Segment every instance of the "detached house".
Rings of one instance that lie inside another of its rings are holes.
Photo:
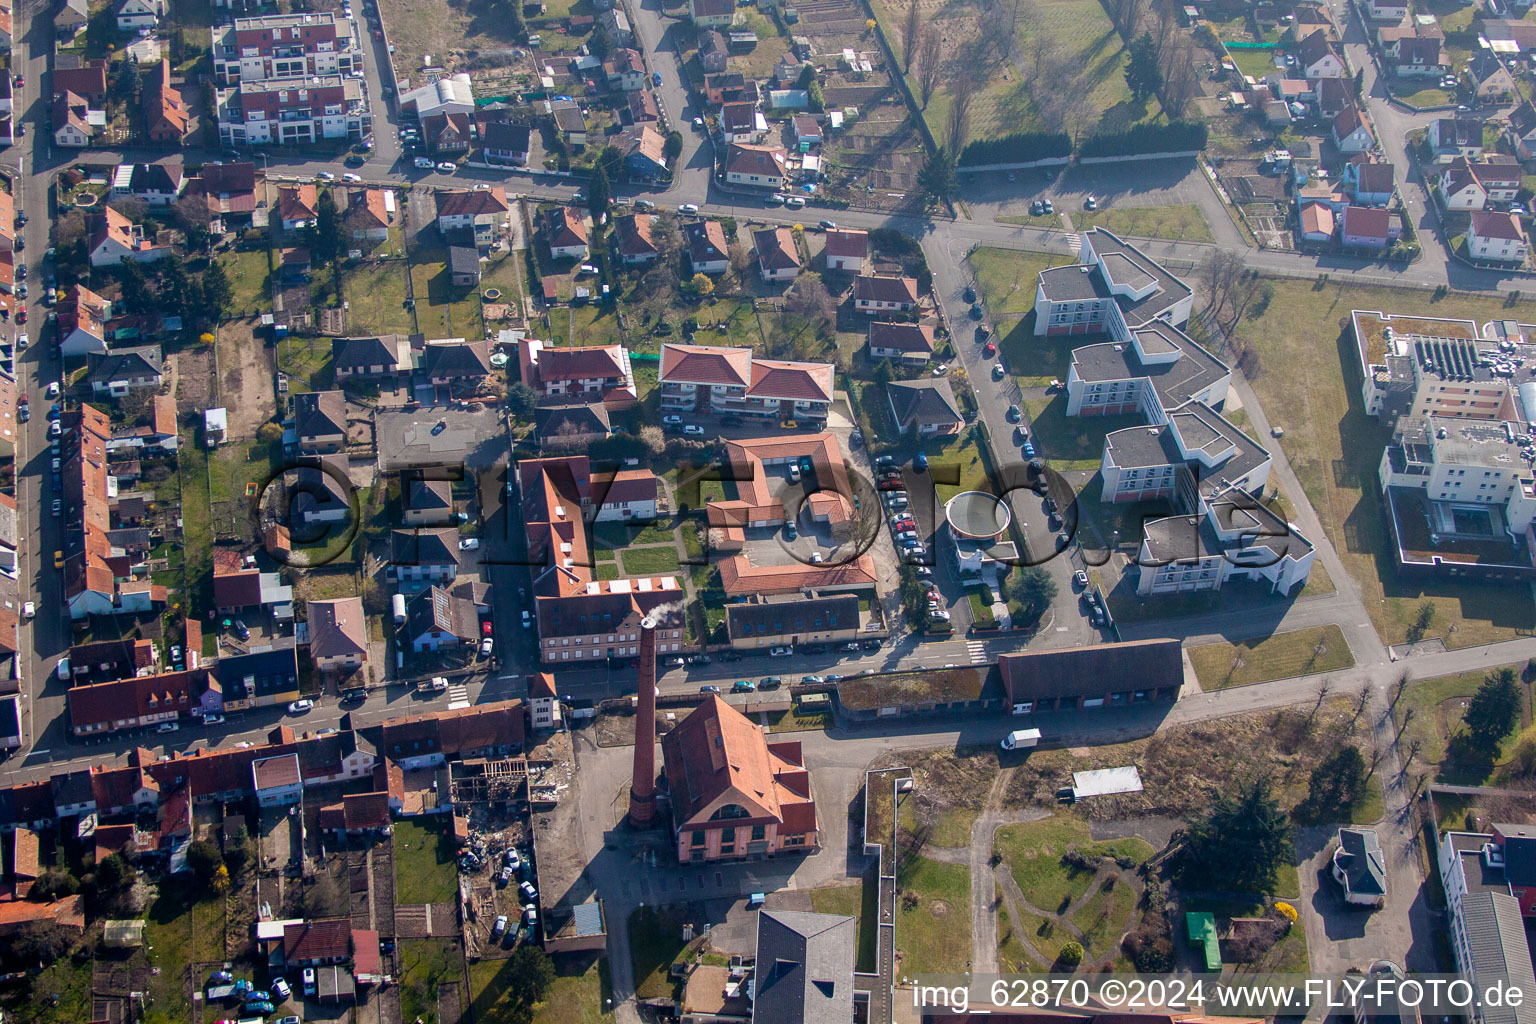
[[[688,0],[688,15],[697,28],[728,28],[733,23],[736,12],[735,0]]]
[[[290,231],[302,230],[316,224],[318,205],[318,194],[316,186],[312,184],[279,187],[277,209],[283,230]]]
[[[1450,67],[1442,55],[1442,40],[1436,35],[1414,35],[1399,39],[1386,51],[1390,65],[1397,76],[1406,78],[1421,77],[1439,77],[1449,72]]]
[[[728,148],[725,161],[726,181],[733,184],[748,185],[772,189],[781,188],[785,182],[788,168],[786,151],[782,147],[767,145],[732,144]]]
[[[1428,134],[1429,142],[1437,162],[1447,163],[1459,156],[1474,161],[1482,160],[1484,143],[1483,126],[1480,121],[1469,118],[1441,118],[1431,122]]]
[[[471,147],[471,124],[468,113],[442,112],[430,114],[421,119],[421,131],[428,148],[436,155],[456,155],[466,153]]]
[[[1307,80],[1314,80],[1326,78],[1346,78],[1347,69],[1342,59],[1334,50],[1324,30],[1318,29],[1303,39],[1298,49],[1298,62]]]
[[[431,585],[412,596],[408,603],[405,632],[412,649],[416,653],[455,648],[463,644],[475,644],[480,632],[478,616],[473,601],[455,596],[439,586]]]
[[[1373,206],[1386,206],[1390,201],[1395,189],[1395,168],[1391,162],[1372,160],[1363,154],[1358,154],[1346,164],[1343,174],[1343,187],[1354,196],[1356,205]]]
[[[1466,73],[1472,84],[1479,102],[1488,103],[1505,101],[1516,95],[1516,86],[1514,78],[1500,57],[1492,52],[1480,51],[1469,62]]]
[[[1439,190],[1446,209],[1460,211],[1483,210],[1488,200],[1488,194],[1467,159],[1458,157],[1441,172],[1438,181]]]
[[[475,381],[491,374],[488,342],[484,339],[469,341],[454,339],[450,340],[434,340],[427,342],[422,351],[419,368],[423,376],[434,385],[451,384],[460,381]]]
[[[930,377],[904,381],[889,381],[886,386],[888,399],[893,419],[901,433],[923,438],[957,435],[964,425],[964,420],[947,379]]]
[[[918,304],[917,283],[914,278],[892,275],[875,275],[855,277],[853,291],[855,309],[861,312],[870,313],[893,311],[912,312]]]
[[[361,597],[354,597],[329,600],[310,600],[307,604],[309,646],[312,662],[321,672],[357,670],[367,661],[367,624]]]
[[[659,253],[652,236],[652,214],[632,214],[618,218],[615,223],[617,245],[622,263],[631,265],[650,262],[658,257]]]
[[[722,104],[718,119],[720,133],[727,143],[743,143],[748,144],[761,142],[767,133],[767,121],[763,114],[758,110],[755,101],[735,101]]]
[[[1341,221],[1341,241],[1347,247],[1381,249],[1385,248],[1398,238],[1399,231],[1390,212],[1384,209],[1346,206]]]
[[[103,353],[92,353],[88,365],[85,381],[90,384],[93,394],[98,398],[107,397],[122,398],[134,390],[160,387],[162,382],[162,353],[159,344],[116,349]]]
[[[714,275],[722,274],[729,270],[728,245],[722,225],[712,219],[689,223],[685,228],[684,238],[693,272]]]
[[[789,228],[777,227],[755,231],[753,237],[761,277],[766,282],[793,281],[801,271],[801,257],[793,234]]]
[[[1507,131],[1519,158],[1523,161],[1536,158],[1536,108],[1526,101],[1509,114]]]
[[[858,230],[838,230],[826,232],[824,253],[828,270],[844,271],[857,274],[862,272],[868,256],[868,235],[866,231]]]
[[[665,154],[665,138],[650,122],[627,128],[619,140],[619,148],[624,152],[626,169],[632,181],[664,179],[669,174]]]
[[[454,192],[438,191],[435,195],[438,231],[447,239],[452,231],[468,229],[472,232],[477,246],[485,255],[494,243],[506,234],[510,224],[510,211],[504,186],[495,185],[488,189]]]
[[[537,339],[524,339],[519,348],[521,379],[539,393],[542,399],[563,404],[574,401],[601,402],[610,409],[618,410],[631,407],[637,400],[633,369],[628,351],[621,346],[549,346]]]
[[[84,29],[89,19],[88,0],[63,0],[54,18],[54,23],[57,45],[68,45]]]
[[[328,454],[340,451],[345,445],[347,424],[346,401],[343,392],[336,390],[319,392],[307,392],[294,395],[292,399],[294,432],[300,453],[306,455]]]
[[[68,148],[80,148],[89,145],[94,136],[105,124],[104,110],[91,108],[86,100],[71,91],[66,90],[57,94],[53,100],[51,121],[55,145]]]
[[[558,260],[566,259],[583,260],[589,255],[589,238],[584,216],[574,208],[562,205],[549,209],[542,217],[542,228],[551,259]]]
[[[512,166],[525,166],[530,158],[531,144],[531,129],[525,125],[519,125],[508,122],[489,122],[482,128],[481,135],[483,157],[487,163]]]
[[[934,327],[927,325],[904,323],[876,322],[870,324],[868,331],[868,345],[871,358],[876,360],[889,359],[901,364],[918,366],[926,364],[932,356],[935,343]]]
[[[725,38],[719,31],[712,29],[701,29],[698,34],[697,49],[701,66],[706,73],[725,72],[729,54]]]
[[[122,0],[117,9],[116,21],[119,32],[134,33],[145,29],[154,30],[166,13],[165,0]]]
[[[142,100],[149,139],[155,143],[165,145],[181,145],[189,131],[190,116],[181,94],[171,83],[171,68],[168,60],[163,59],[154,66],[145,80],[142,92]]]
[[[111,316],[111,304],[102,297],[79,284],[74,284],[64,290],[55,308],[56,323],[61,355],[72,357],[107,351],[104,322]]]
[[[332,339],[332,367],[337,383],[353,377],[376,379],[392,377],[409,370],[411,366],[411,349],[408,337],[404,335],[389,335],[347,338],[341,337]]]
[[[1369,125],[1365,120],[1358,106],[1351,104],[1339,113],[1332,123],[1332,139],[1339,152],[1347,155],[1372,151],[1375,146],[1374,135]]]
[[[390,225],[394,223],[396,210],[394,190],[370,187],[352,189],[349,194],[344,218],[346,229],[352,239],[381,242],[387,240]]]
[[[609,87],[619,91],[633,91],[645,88],[648,78],[641,53],[630,48],[619,48],[611,53],[602,65]]]
[[[108,206],[96,220],[89,244],[90,262],[93,267],[116,266],[126,261],[137,262],[153,262],[167,255],[170,248],[155,245],[144,238],[142,227]]]
[[[1529,249],[1528,240],[1519,218],[1507,212],[1482,211],[1472,214],[1470,226],[1466,238],[1467,250],[1472,259],[1516,263],[1525,262]]]

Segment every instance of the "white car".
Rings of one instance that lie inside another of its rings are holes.
[[[317,174],[317,179],[324,181],[335,181],[335,174],[328,171],[322,171]]]
[[[59,397],[60,391],[60,386],[58,381],[52,381],[47,385],[46,392],[46,396],[51,399]]]
[[[699,206],[691,203],[679,204],[678,210],[680,214],[695,215],[699,214]]]
[[[164,734],[174,733],[179,730],[179,724],[173,721],[161,722],[157,729],[157,733]]]
[[[686,424],[683,429],[683,434],[691,436],[704,436],[705,432],[704,428],[697,424]]]
[[[459,550],[473,550],[478,549],[480,542],[478,538],[471,537],[459,540]]]
[[[479,652],[482,657],[488,657],[492,654],[494,647],[494,639],[491,637],[484,637],[480,643]]]
[[[418,169],[432,170],[435,164],[429,157],[419,156],[414,159],[414,166]]]
[[[441,161],[436,165],[436,169],[440,172],[447,173],[452,173],[457,169],[457,165],[448,161]]]
[[[941,377],[946,375],[948,371],[948,365],[940,363],[932,371],[932,376],[937,377]]]
[[[664,425],[680,425],[683,421],[681,415],[675,414],[667,414],[662,416],[662,421]]]
[[[29,344],[29,335],[25,332],[23,332],[18,335],[16,343],[18,349],[23,350],[27,348]]]
[[[287,709],[290,714],[299,714],[306,713],[314,708],[315,702],[310,699],[300,699],[289,704]]]
[[[769,655],[775,657],[790,656],[793,654],[792,648],[787,646],[778,646],[770,648]]]
[[[36,613],[35,603],[30,601],[24,603],[22,611],[23,617],[29,619],[34,617]]]
[[[532,628],[532,618],[529,611],[523,609],[521,616],[523,628]]]
[[[361,183],[362,177],[358,174],[351,172],[347,172],[342,175],[343,182],[354,183]]]
[[[805,198],[801,196],[791,196],[786,199],[785,204],[786,208],[793,209],[798,209],[803,208],[806,204]]]

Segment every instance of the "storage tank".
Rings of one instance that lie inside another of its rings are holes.
[[[407,620],[406,600],[403,594],[397,593],[392,596],[391,603],[394,621],[396,625],[404,624]]]
[[[1518,385],[1518,396],[1526,422],[1536,422],[1536,381],[1529,381]]]

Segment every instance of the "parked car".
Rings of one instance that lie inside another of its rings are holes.
[[[314,995],[316,991],[316,973],[313,967],[305,967],[302,972],[302,984],[304,995]]]
[[[287,981],[282,978],[278,978],[273,983],[273,991],[280,1000],[287,1000],[291,995],[291,989]]]
[[[464,538],[459,541],[459,550],[475,550],[479,548],[480,542],[478,538],[472,537]]]
[[[720,687],[716,685],[708,684],[700,687],[698,691],[702,694],[717,694],[721,693]]]
[[[531,902],[536,902],[538,898],[538,894],[536,889],[530,881],[523,881],[520,886],[519,889],[525,899]]]
[[[792,648],[788,646],[775,646],[770,648],[769,655],[775,657],[780,657],[791,656],[793,652]]]
[[[496,917],[491,932],[491,937],[493,940],[498,939],[505,933],[508,926],[508,916],[503,914]]]
[[[748,693],[756,691],[754,683],[748,680],[738,680],[731,685],[731,693]]]
[[[306,713],[314,708],[315,702],[310,699],[302,699],[289,703],[287,711],[291,714],[299,714]]]

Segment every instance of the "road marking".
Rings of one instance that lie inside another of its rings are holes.
[[[970,657],[973,664],[982,664],[988,662],[988,658],[985,645],[982,641],[967,641],[967,646]]]

